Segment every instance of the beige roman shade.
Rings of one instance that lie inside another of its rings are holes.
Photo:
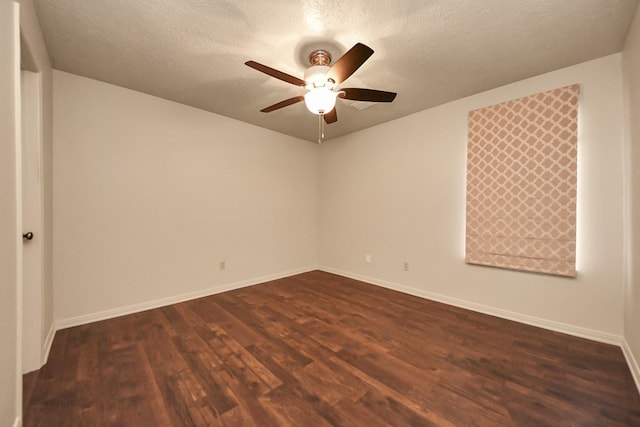
[[[475,110],[469,113],[468,128],[466,219],[466,263],[575,277],[577,152],[578,84]]]

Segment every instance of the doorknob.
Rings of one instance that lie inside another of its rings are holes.
[[[23,234],[23,239],[28,240],[32,240],[33,238],[33,234],[32,232],[28,232]]]

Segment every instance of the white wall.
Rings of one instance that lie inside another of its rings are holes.
[[[320,148],[320,268],[421,295],[576,334],[613,342],[622,334],[623,228],[622,224],[623,142],[621,55],[616,54],[482,93],[327,142]],[[574,83],[581,84],[579,115],[578,228],[577,279],[572,279],[464,264],[465,196],[467,116],[470,110]],[[404,261],[409,262],[409,272],[402,271]],[[371,254],[371,264],[365,263],[365,254]]]
[[[627,167],[629,182],[628,188],[630,195],[628,217],[630,232],[628,246],[628,255],[629,267],[624,299],[624,335],[628,348],[627,355],[638,385],[640,389],[640,264],[638,260],[640,254],[640,6],[636,11],[635,17],[627,37],[626,43],[623,53],[624,74],[627,111],[626,110],[627,126],[628,158]]]
[[[19,133],[17,122],[19,111],[16,106],[19,66],[17,24],[18,17],[14,15],[14,1],[1,1],[0,6],[0,207],[0,376],[0,426],[12,426],[20,416],[21,402],[19,392],[21,388],[18,380],[21,374],[19,367],[19,346],[17,310],[19,275],[18,263],[20,255],[19,250],[19,211],[17,186],[16,137]]]
[[[186,106],[74,75],[54,70],[54,315],[62,326],[87,321],[96,313],[200,291],[220,289],[227,285],[315,268],[317,256],[317,145]],[[226,271],[219,270],[220,261],[226,261]]]

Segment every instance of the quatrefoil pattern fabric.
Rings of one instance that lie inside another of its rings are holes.
[[[467,263],[575,277],[576,221],[578,104],[580,88],[577,84],[471,111],[468,120],[466,218],[466,251],[465,258]]]

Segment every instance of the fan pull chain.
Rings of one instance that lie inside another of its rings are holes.
[[[319,120],[318,125],[318,144],[320,144],[321,143],[323,138],[324,138],[324,133],[323,118],[324,114],[319,114],[318,116]]]

